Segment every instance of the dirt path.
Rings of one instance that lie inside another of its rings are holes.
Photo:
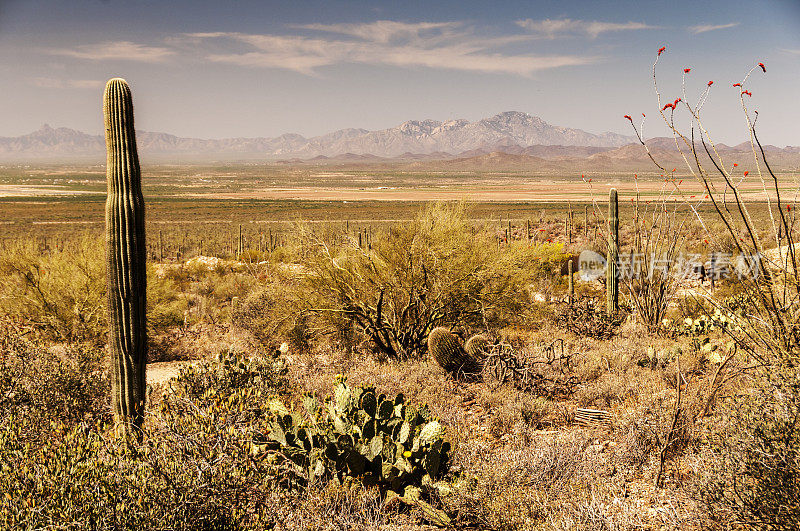
[[[198,364],[201,360],[189,360],[185,361],[176,361],[149,363],[147,367],[146,379],[149,386],[166,382],[178,376],[182,368]]]

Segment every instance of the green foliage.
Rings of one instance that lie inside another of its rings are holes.
[[[295,297],[294,291],[297,287],[297,280],[273,273],[244,297],[242,303],[232,310],[232,320],[236,326],[248,331],[263,345],[270,347],[275,347],[276,338],[289,338],[294,351],[298,352],[308,348],[305,317],[302,311],[302,306],[294,301]]]
[[[342,483],[351,478],[358,478],[367,485],[376,485],[384,492],[390,491],[395,495],[406,492],[409,486],[420,488],[441,476],[446,466],[450,445],[443,440],[444,430],[439,422],[431,417],[425,405],[419,408],[405,402],[404,396],[400,394],[393,398],[377,394],[373,387],[351,388],[343,377],[338,377],[334,395],[323,403],[307,393],[302,400],[306,415],[291,412],[277,399],[268,404],[271,415],[268,433],[253,438],[253,454],[286,471],[285,482],[290,485],[306,484],[320,478],[335,476]]]
[[[527,289],[543,261],[536,262],[537,247],[518,244],[506,253],[498,253],[495,244],[485,232],[478,232],[468,221],[464,205],[438,203],[428,207],[410,223],[391,227],[387,233],[376,233],[370,250],[358,248],[356,244],[340,247],[331,239],[305,229],[305,282],[300,291],[308,308],[334,329],[342,329],[343,319],[372,341],[374,349],[386,357],[403,359],[424,354],[427,336],[437,326],[471,324],[483,326],[485,322],[497,324],[525,306]]]
[[[43,253],[31,242],[20,242],[6,248],[0,255],[0,315],[31,326],[45,338],[73,342],[90,342],[98,344],[105,342],[108,328],[107,299],[103,253],[104,243],[102,238],[84,235],[70,245]],[[147,270],[147,323],[152,334],[183,324],[192,299],[184,293],[186,281],[178,278],[173,274],[162,274],[151,265]],[[204,285],[208,287],[215,302],[239,290],[246,291],[254,282],[253,275],[229,272],[225,273],[206,272],[196,289],[202,293]]]
[[[106,313],[105,264],[102,257],[102,240],[96,237],[82,236],[65,249],[52,250],[48,253],[40,252],[37,245],[31,241],[19,242],[4,249],[0,256],[0,314],[19,322],[29,323],[52,338],[73,341],[98,340],[105,335],[107,317]]]
[[[109,380],[103,350],[91,344],[74,344],[48,348],[42,344],[20,336],[17,329],[9,322],[0,322],[0,423],[11,417],[25,418],[36,424],[47,426],[53,421],[63,421],[71,424],[83,421],[94,423],[108,420],[108,394]]]
[[[250,456],[252,436],[265,427],[267,418],[261,407],[277,392],[286,391],[280,363],[270,358],[248,358],[222,352],[217,363],[207,363],[183,371],[145,422],[145,442],[130,446],[107,435],[107,379],[99,381],[104,415],[95,415],[96,405],[83,399],[59,406],[53,399],[23,400],[18,386],[15,391],[20,400],[0,402],[0,526],[4,529],[74,529],[80,527],[99,529],[265,529],[275,525],[274,506],[267,505],[278,482],[278,469],[253,462]],[[74,386],[59,390],[58,381],[46,378],[50,395],[74,393]],[[47,363],[48,358],[39,358],[30,367],[31,372],[65,367]],[[85,376],[93,373],[73,371],[71,378]]]

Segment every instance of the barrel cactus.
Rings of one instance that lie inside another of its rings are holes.
[[[466,341],[464,348],[469,356],[476,360],[486,357],[491,346],[491,345],[487,337],[481,334],[478,334],[471,337]]]
[[[608,251],[606,271],[607,311],[609,314],[614,313],[618,310],[619,304],[619,284],[618,279],[619,228],[618,205],[618,198],[617,189],[611,188],[609,196],[609,209],[608,214],[609,222]]]
[[[442,327],[438,327],[431,331],[428,338],[428,348],[435,361],[446,371],[452,374],[476,374],[481,372],[481,366],[479,360],[469,354],[461,345],[457,337],[447,329]]]
[[[142,427],[145,403],[147,343],[146,320],[146,253],[144,217],[145,209],[141,187],[141,177],[135,135],[132,99],[130,87],[125,80],[116,78],[108,81],[104,94],[103,104],[107,157],[106,243],[107,288],[109,323],[109,340],[112,365],[112,394],[111,401],[117,434],[125,437]]]

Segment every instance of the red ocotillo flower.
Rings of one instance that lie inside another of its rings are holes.
[[[675,100],[674,101],[673,105],[676,106],[677,106],[678,103],[682,101],[682,98],[679,98]]]
[[[733,87],[740,87],[743,85],[740,83],[737,83],[733,84]]]
[[[658,51],[658,56],[660,56],[662,52],[664,52],[666,48],[666,46],[662,46]]]
[[[662,111],[663,111],[669,108],[674,110],[675,108],[673,103],[666,103],[662,109]]]
[[[746,176],[749,174],[749,171],[745,171],[743,175]]]
[[[737,167],[738,165],[738,163],[734,163],[733,166],[733,167]]]
[[[759,62],[758,65],[762,70],[764,72],[766,72],[766,69],[764,63]]]
[[[742,95],[746,95],[745,94],[749,96],[750,97],[752,97],[752,93],[750,91],[746,90],[744,91],[742,91]]]
[[[624,118],[627,119],[632,122],[632,117],[629,115],[624,115]]]
[[[707,86],[709,87],[714,84],[713,80],[709,80],[711,81],[708,81]]]
[[[684,73],[689,73],[691,70],[691,68],[685,68],[684,71]]]
[[[790,211],[791,209],[791,205],[789,204],[786,205],[787,211]]]

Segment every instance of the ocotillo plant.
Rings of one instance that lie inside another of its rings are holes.
[[[609,227],[606,275],[607,311],[610,314],[616,312],[618,308],[619,291],[618,276],[619,227],[618,208],[618,198],[617,189],[611,188],[609,196],[609,200],[608,221]]]
[[[588,205],[585,205],[584,210],[584,238],[588,239]]]
[[[107,200],[106,204],[107,272],[107,287],[109,322],[109,339],[112,364],[112,404],[117,434],[126,437],[140,429],[144,418],[147,347],[146,316],[146,253],[144,219],[145,209],[141,187],[141,177],[135,135],[131,89],[125,80],[116,78],[107,82],[103,103],[107,156]]]

